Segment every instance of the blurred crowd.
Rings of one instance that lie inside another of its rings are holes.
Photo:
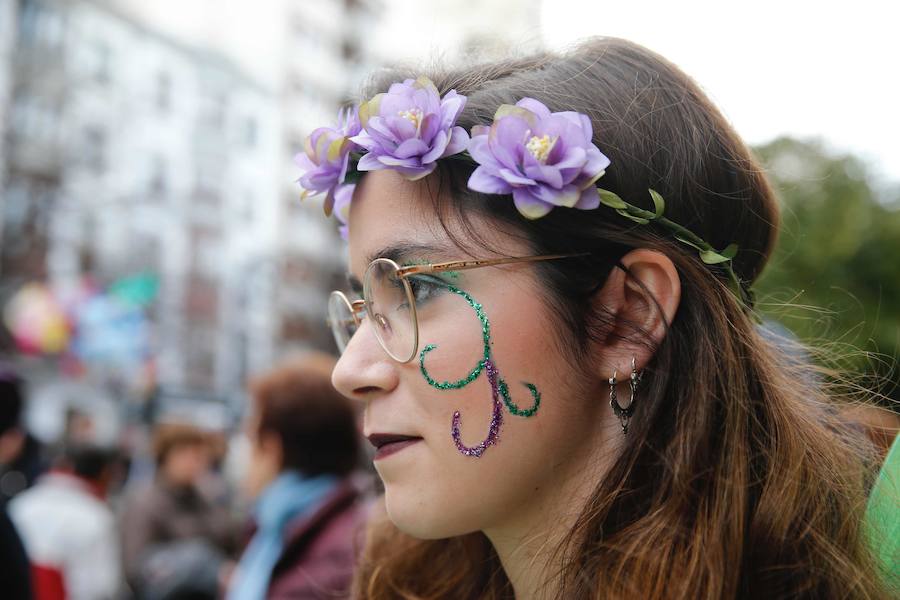
[[[178,599],[347,598],[353,567],[361,547],[365,517],[374,496],[374,477],[363,466],[358,408],[334,391],[329,378],[335,359],[316,353],[292,360],[248,383],[249,400],[241,426],[232,432],[212,431],[193,421],[161,418],[151,427],[145,449],[96,436],[97,415],[75,408],[68,411],[63,434],[57,444],[42,444],[22,425],[27,393],[22,379],[10,368],[0,369],[0,509],[0,587],[4,598],[92,600],[119,599]]]

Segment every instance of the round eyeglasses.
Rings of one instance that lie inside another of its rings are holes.
[[[403,266],[388,258],[377,258],[368,265],[363,278],[363,300],[350,301],[342,291],[332,291],[328,304],[328,322],[339,350],[342,354],[361,324],[361,315],[365,314],[371,323],[373,331],[380,345],[391,358],[401,363],[409,362],[417,354],[419,337],[415,295],[410,280],[416,276],[425,276],[441,272],[466,270],[498,265],[559,259],[588,255],[581,253],[499,258],[495,259],[467,260]]]

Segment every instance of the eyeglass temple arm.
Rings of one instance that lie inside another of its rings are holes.
[[[587,255],[589,253],[582,253],[578,254],[559,254],[521,257],[509,257],[494,259],[485,259],[464,261],[452,261],[440,263],[420,265],[412,265],[400,268],[397,273],[399,277],[413,274],[463,270],[489,266],[549,260]]]

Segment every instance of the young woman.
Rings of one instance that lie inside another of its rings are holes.
[[[336,129],[323,128],[310,135],[300,183],[309,193],[326,192],[326,204],[348,225],[350,279],[355,295],[332,294],[331,320],[343,352],[332,377],[339,392],[365,403],[365,433],[376,449],[375,466],[384,484],[386,517],[373,523],[356,587],[363,598],[885,598],[861,525],[870,464],[861,436],[839,421],[815,379],[758,333],[750,287],[763,268],[775,242],[780,215],[773,192],[752,154],[696,84],[666,59],[627,41],[599,38],[566,55],[547,54],[442,73],[387,73]]]

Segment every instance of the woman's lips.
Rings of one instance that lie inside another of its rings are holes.
[[[368,440],[376,447],[376,451],[372,460],[380,460],[416,443],[423,440],[421,437],[401,435],[399,434],[373,434],[368,436]]]

